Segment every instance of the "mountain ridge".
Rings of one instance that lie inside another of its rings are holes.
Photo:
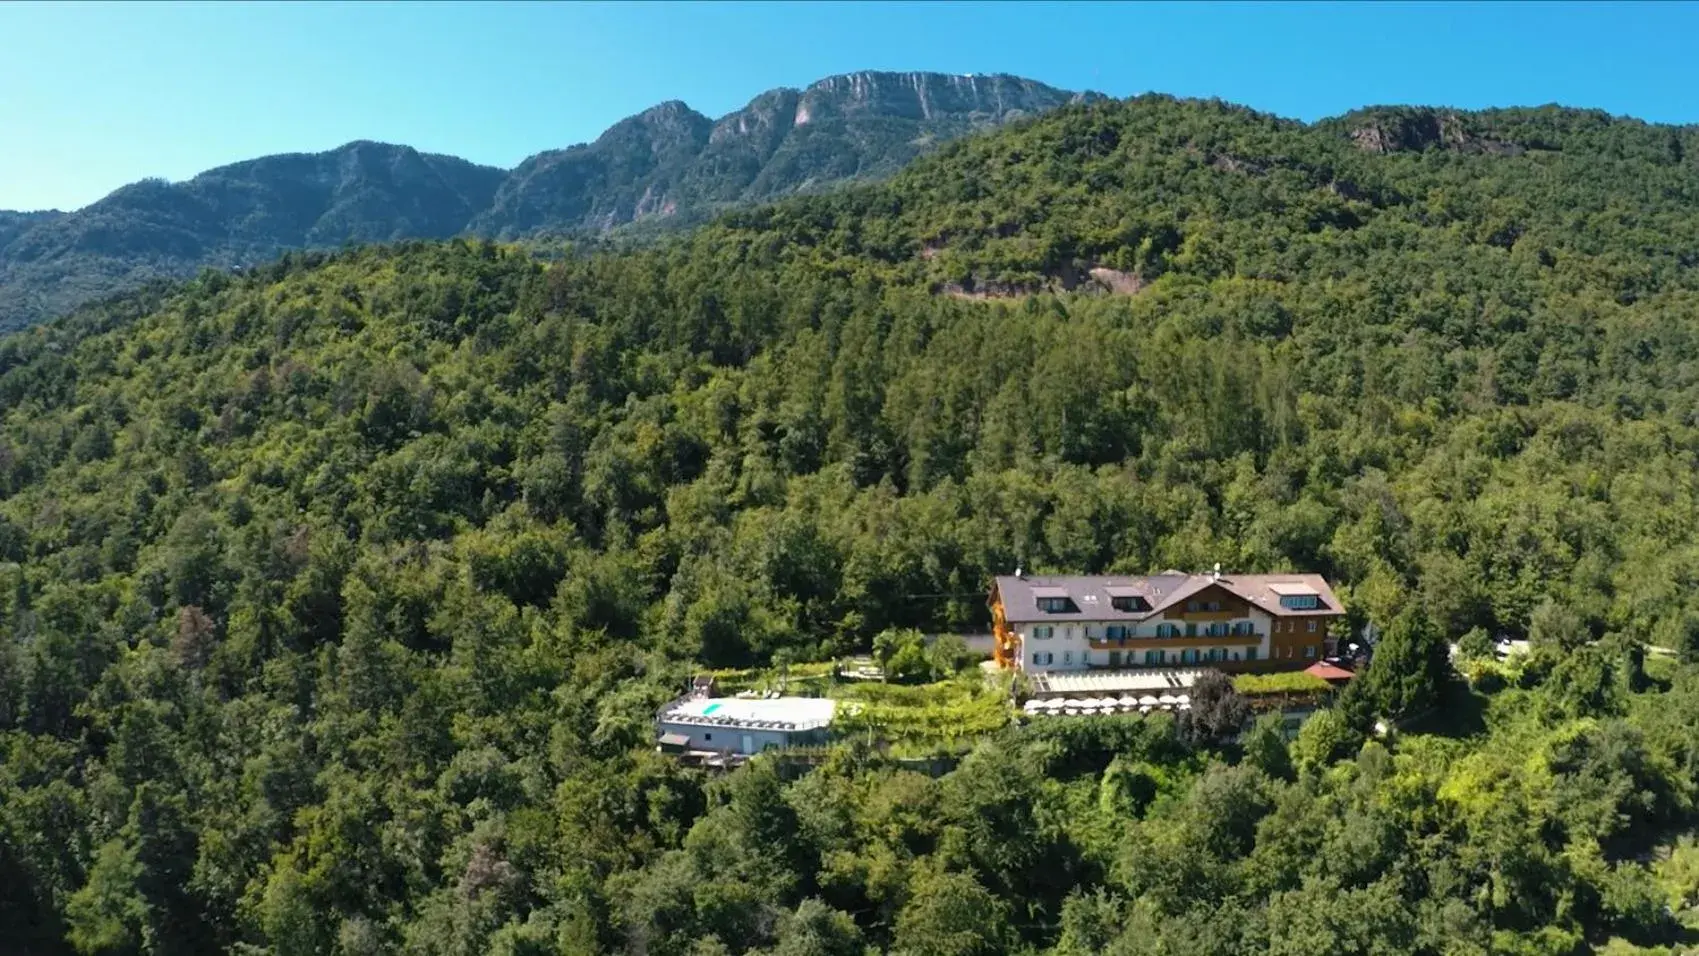
[[[258,265],[290,250],[323,249],[358,243],[473,236],[505,241],[651,233],[696,225],[729,209],[888,176],[931,148],[962,136],[1069,105],[1105,99],[1099,94],[1069,92],[1008,74],[970,75],[860,71],[760,92],[741,108],[714,119],[673,98],[614,123],[593,141],[533,154],[509,171],[373,140],[355,140],[326,152],[274,154],[215,167],[179,183],[144,178],[76,211],[0,212],[0,333],[156,279],[181,278],[205,269]],[[1375,105],[1309,123],[1258,113],[1274,122],[1328,132],[1370,153],[1415,153],[1430,149],[1509,156],[1579,150],[1604,156],[1633,155],[1662,163],[1691,162],[1699,127],[1656,124],[1594,110],[1549,105],[1470,111],[1446,107]],[[1265,170],[1222,155],[1213,161],[1255,175]],[[1344,180],[1333,187],[1350,193],[1363,185]]]
[[[0,330],[18,327],[155,278],[189,276],[199,269],[255,265],[289,250],[467,234],[507,240],[604,233],[634,224],[686,227],[732,206],[889,174],[941,141],[1101,95],[1064,91],[1021,77],[863,71],[761,92],[739,109],[713,119],[675,98],[618,121],[592,141],[539,152],[508,171],[399,145],[359,139],[325,152],[274,154],[214,167],[181,182],[147,179],[130,183],[78,211],[31,213],[0,212]]]

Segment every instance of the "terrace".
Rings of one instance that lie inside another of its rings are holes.
[[[1094,697],[1176,692],[1190,687],[1205,670],[1163,668],[1127,670],[1093,670],[1077,672],[1053,672],[1034,675],[1030,678],[1029,696],[1036,698],[1061,697]]]

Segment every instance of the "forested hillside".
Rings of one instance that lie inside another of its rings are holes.
[[[1150,98],[1086,105],[944,147],[883,184],[746,211],[649,249],[539,263],[519,248],[459,240],[311,255],[143,292],[0,341],[0,938],[39,953],[1047,953],[1577,953],[1693,946],[1699,893],[1699,598],[1699,185],[1694,132],[1557,109],[1466,114],[1374,109],[1313,128],[1221,104]],[[651,752],[651,715],[693,671],[862,650],[887,627],[980,628],[991,573],[1202,568],[1315,570],[1336,581],[1354,629],[1374,622],[1387,636],[1364,680],[1287,747],[1266,724],[1240,744],[1156,717],[1040,722],[964,743],[960,766],[935,779],[853,745],[794,781],[766,762],[712,782]],[[1531,638],[1527,660],[1502,666],[1481,653],[1488,634]],[[1444,686],[1446,640],[1461,638],[1474,687]],[[1376,718],[1426,718],[1366,744]]]
[[[463,230],[468,219],[488,205],[504,175],[501,170],[385,144],[358,141],[327,153],[270,156],[205,172],[184,183],[149,180],[131,184],[74,213],[34,214],[29,228],[8,229],[0,218],[0,330],[11,330],[62,313],[91,300],[156,279],[185,277],[204,267],[225,269],[269,261],[291,248],[334,248],[347,243],[383,242],[415,238],[448,238]]]
[[[348,244],[475,235],[507,239],[558,235],[597,236],[627,225],[644,234],[696,224],[728,206],[882,177],[939,142],[1096,95],[1074,94],[1017,77],[863,72],[821,79],[804,90],[773,89],[715,121],[674,100],[617,123],[592,143],[539,153],[509,172],[394,145],[358,141],[325,153],[270,156],[214,169],[179,184],[150,180],[128,185],[88,207],[69,213],[0,213],[0,331],[14,329],[156,278],[184,278],[205,267],[224,269],[262,264],[289,250],[332,249]]]

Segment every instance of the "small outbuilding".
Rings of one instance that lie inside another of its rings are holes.
[[[1339,687],[1351,681],[1356,676],[1354,672],[1327,661],[1319,661],[1305,669],[1304,673],[1319,678],[1334,687]]]
[[[827,731],[835,715],[836,701],[822,698],[785,697],[758,699],[689,696],[670,703],[657,714],[657,747],[665,752],[721,752],[748,755],[770,750],[826,743]]]

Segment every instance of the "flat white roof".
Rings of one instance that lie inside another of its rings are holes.
[[[1318,591],[1311,585],[1299,582],[1277,582],[1266,584],[1267,589],[1278,595],[1284,596],[1293,595],[1318,595]]]
[[[1127,692],[1162,691],[1190,687],[1201,673],[1201,669],[1151,669],[1141,670],[1054,672],[1035,676],[1032,681],[1034,694],[1051,695],[1088,695],[1097,696]]]
[[[678,702],[661,716],[662,721],[737,726],[759,729],[803,730],[827,726],[835,715],[836,701],[823,698],[783,697],[768,699],[721,698],[688,698]]]

